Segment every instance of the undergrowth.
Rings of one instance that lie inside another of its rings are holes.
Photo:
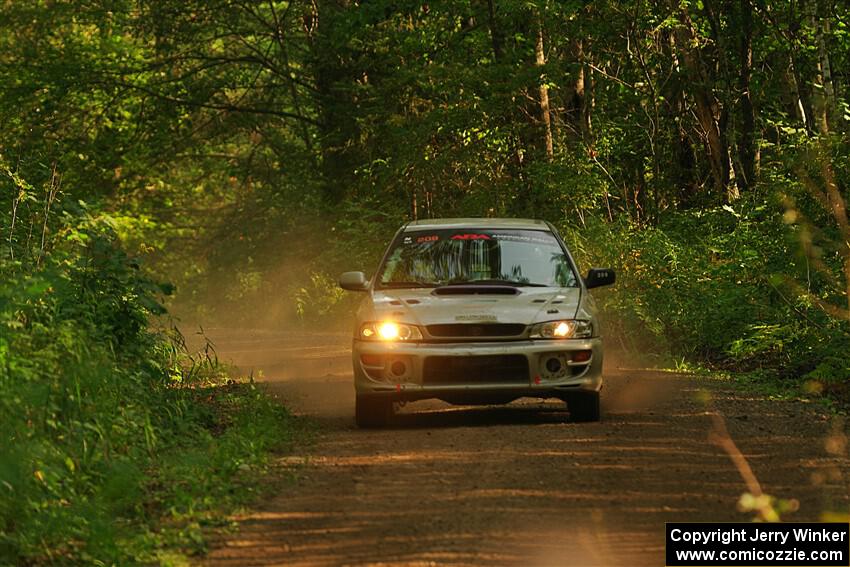
[[[8,248],[0,259],[0,441],[0,564],[38,565],[47,564],[119,565],[180,562],[180,556],[204,550],[203,526],[220,522],[233,507],[250,499],[256,490],[253,483],[266,465],[269,452],[292,440],[293,424],[286,411],[250,382],[233,383],[210,347],[191,355],[175,328],[157,323],[167,318],[159,299],[172,290],[147,278],[138,264],[124,253],[116,237],[114,220],[82,203],[61,203],[61,193],[37,190],[12,174],[5,179],[13,215],[1,219]]]

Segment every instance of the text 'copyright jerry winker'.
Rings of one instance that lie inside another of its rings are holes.
[[[843,523],[788,523],[776,524],[754,523],[667,523],[666,528],[666,566],[673,567],[726,566],[749,567],[795,566],[815,567],[850,566],[850,525]]]

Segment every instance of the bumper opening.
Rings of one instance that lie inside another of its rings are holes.
[[[422,381],[423,385],[468,384],[483,384],[490,383],[513,384],[529,384],[529,369],[527,356],[521,355],[495,355],[493,356],[431,356],[426,358],[424,362]]]

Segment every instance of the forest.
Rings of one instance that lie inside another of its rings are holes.
[[[618,271],[617,287],[599,294],[609,344],[653,366],[715,372],[776,395],[809,396],[841,409],[850,401],[850,5],[844,0],[637,0],[632,2],[528,0],[393,1],[389,0],[7,0],[0,4],[0,389],[0,562],[27,564],[165,562],[174,548],[203,550],[201,528],[221,504],[249,497],[228,487],[262,472],[267,452],[295,434],[289,415],[248,382],[231,383],[210,345],[195,353],[180,333],[206,326],[347,331],[354,303],[335,285],[339,272],[374,269],[389,238],[407,220],[443,217],[532,217],[555,223],[583,269],[608,265]]]

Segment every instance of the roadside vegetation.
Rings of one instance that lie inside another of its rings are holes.
[[[138,264],[123,251],[117,239],[115,219],[80,202],[68,202],[56,184],[37,189],[3,165],[0,189],[14,196],[13,213],[2,225],[8,244],[0,263],[3,277],[0,281],[0,564],[78,564],[121,565],[157,562],[179,564],[183,555],[205,549],[204,527],[220,524],[231,510],[252,498],[270,452],[292,441],[293,426],[284,409],[249,382],[233,382],[209,345],[198,353],[189,353],[178,330],[157,323],[165,313],[159,301],[170,289],[144,276]]]
[[[454,216],[523,216],[550,219],[574,248],[581,266],[611,266],[619,272],[617,288],[598,292],[610,341],[661,365],[706,366],[782,391],[848,402],[850,377],[850,221],[850,7],[845,1],[765,2],[759,0],[607,3],[493,0],[439,2],[198,0],[51,2],[21,0],[0,5],[0,334],[0,552],[4,560],[50,563],[75,559],[121,563],[155,558],[168,538],[187,545],[210,510],[242,497],[226,488],[261,465],[267,451],[290,435],[286,415],[248,384],[230,385],[211,354],[187,354],[165,311],[186,329],[211,324],[292,330],[346,328],[353,300],[334,285],[339,272],[373,267],[392,232],[407,219]]]
[[[596,265],[616,265],[619,269],[617,290],[599,296],[607,315],[609,336],[625,352],[638,353],[662,367],[699,368],[725,372],[741,382],[776,394],[824,397],[846,408],[850,400],[850,311],[847,304],[847,286],[850,281],[850,242],[845,205],[847,186],[839,190],[838,176],[847,179],[849,147],[815,146],[789,158],[802,166],[789,166],[789,177],[765,195],[745,195],[728,204],[678,212],[639,230],[596,223],[583,230],[566,230],[585,259]],[[832,169],[840,161],[843,172]]]

